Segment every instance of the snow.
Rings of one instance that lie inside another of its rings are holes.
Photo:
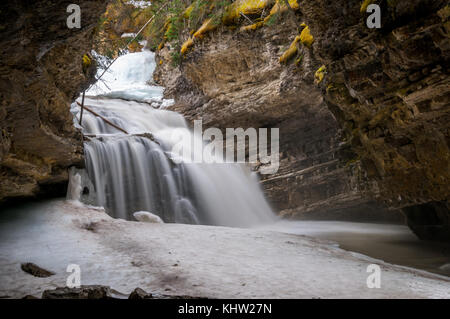
[[[133,213],[134,218],[138,221],[142,222],[155,223],[164,223],[162,219],[158,216],[149,212],[144,211],[141,211]]]
[[[59,200],[24,206],[2,214],[0,226],[0,296],[22,297],[27,294],[40,295],[43,290],[65,285],[67,277],[66,268],[68,264],[78,264],[81,268],[81,284],[99,284],[108,285],[121,293],[130,293],[136,286],[151,292],[220,298],[438,298],[450,298],[450,280],[445,277],[409,268],[397,266],[337,248],[332,242],[279,231],[263,229],[249,229],[194,225],[142,223],[110,218],[102,208],[86,206],[76,202]],[[37,278],[20,271],[21,262],[33,262],[57,274],[47,278]],[[381,288],[367,289],[367,266],[373,262],[381,266]]]
[[[137,0],[130,0],[127,2],[137,8],[146,8],[150,6],[151,4],[151,2],[150,1],[146,1],[142,0],[141,1]]]
[[[136,37],[137,34],[135,33],[123,33],[121,36],[121,38],[132,38]]]
[[[126,100],[143,102],[151,104],[154,108],[166,108],[174,104],[174,99],[163,99],[164,88],[156,85],[152,85],[153,73],[156,67],[155,54],[147,49],[141,52],[129,53],[120,56],[104,74],[104,67],[112,63],[107,58],[93,52],[94,57],[98,60],[103,67],[99,68],[97,72],[97,78],[103,77],[86,91],[86,96],[101,96]],[[141,45],[146,45],[146,42],[140,41]],[[131,34],[123,34],[127,36],[131,36]]]

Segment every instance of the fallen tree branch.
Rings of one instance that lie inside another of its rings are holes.
[[[110,121],[99,114],[92,110],[88,107],[85,104],[84,106],[80,103],[77,101],[76,103],[81,107],[87,110],[87,111],[100,118],[106,123],[111,126],[126,134],[130,134],[127,131],[121,128],[115,124]]]

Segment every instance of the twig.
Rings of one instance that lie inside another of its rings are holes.
[[[244,14],[241,12],[239,13],[245,18],[252,24],[253,24],[253,21]]]

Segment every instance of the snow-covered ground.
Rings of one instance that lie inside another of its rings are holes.
[[[96,284],[108,285],[120,292],[128,293],[138,286],[150,292],[209,297],[256,298],[450,298],[450,280],[446,277],[386,263],[340,249],[336,245],[324,240],[272,230],[174,224],[155,224],[112,219],[99,208],[87,207],[79,203],[59,200],[28,205],[2,213],[0,227],[0,296],[21,297],[28,294],[40,295],[42,290],[65,285],[68,274],[66,270],[68,264],[78,264],[81,268],[81,285]],[[32,262],[57,274],[47,278],[36,278],[20,270],[22,262]],[[366,282],[368,275],[367,268],[372,262],[381,266],[381,288],[368,288]]]

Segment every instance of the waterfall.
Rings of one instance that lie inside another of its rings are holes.
[[[72,200],[79,201],[81,197],[82,187],[81,176],[78,172],[77,174],[75,167],[71,167],[69,171],[69,181],[66,199],[68,200]]]
[[[111,68],[105,83],[99,85],[110,87],[109,91],[102,87],[93,88],[89,92],[90,96],[85,98],[85,104],[103,117],[127,131],[129,134],[122,133],[99,118],[85,111],[83,115],[83,133],[91,138],[84,144],[87,173],[94,186],[96,195],[96,204],[104,207],[109,214],[117,218],[132,219],[133,212],[146,211],[158,215],[166,222],[235,226],[249,226],[272,221],[274,216],[261,190],[255,175],[245,165],[230,163],[175,163],[172,158],[184,155],[173,151],[175,144],[185,141],[183,137],[190,137],[189,141],[200,138],[193,134],[182,115],[161,108],[157,109],[149,105],[157,100],[159,108],[169,102],[162,99],[162,88],[149,85],[154,67],[154,54],[148,51],[138,53],[128,54],[119,58]],[[79,115],[79,108],[74,103],[71,107],[77,121]],[[184,145],[192,151],[197,151],[190,145]]]

